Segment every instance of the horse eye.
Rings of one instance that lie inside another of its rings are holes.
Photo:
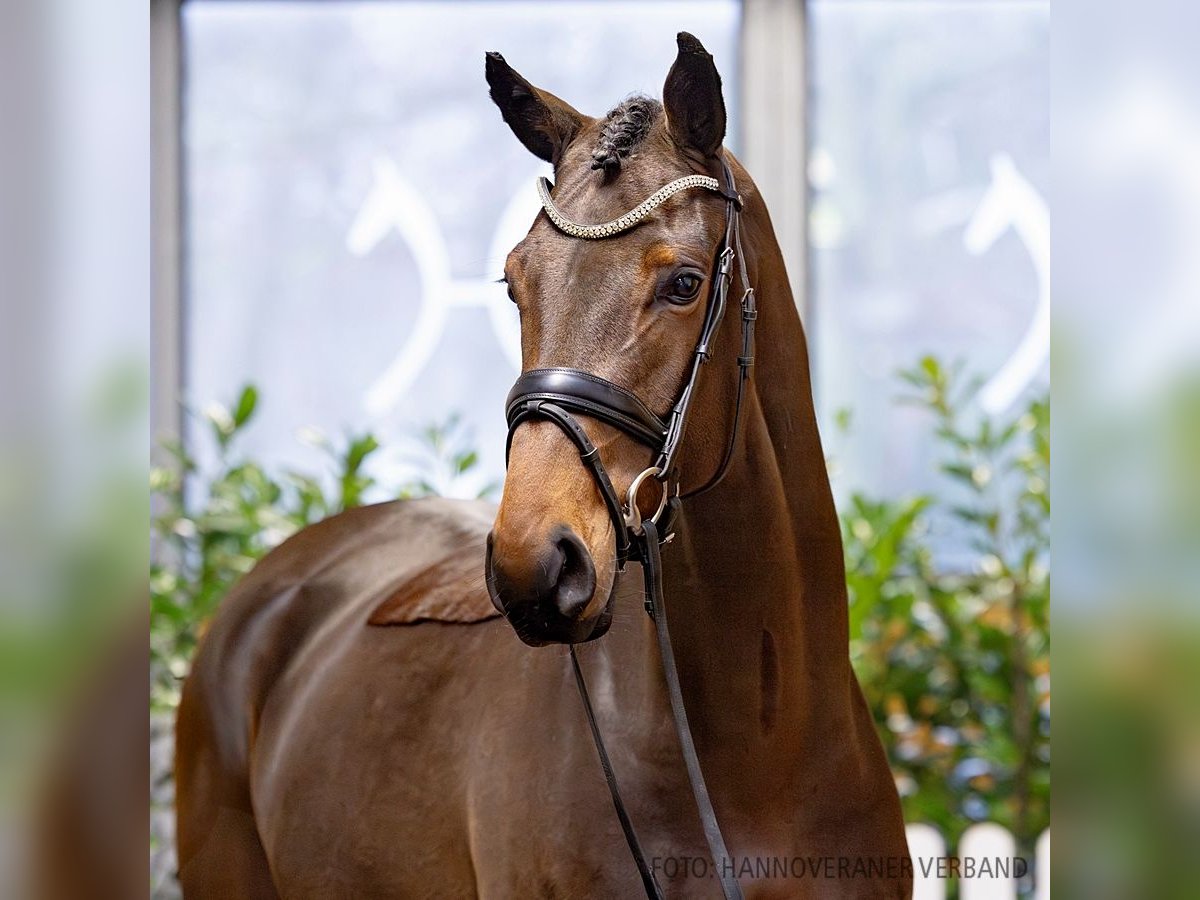
[[[509,300],[515,304],[516,300],[511,283],[505,281],[506,292]]]
[[[682,273],[674,278],[672,284],[671,299],[676,302],[685,302],[694,300],[698,293],[703,279],[694,273]]]

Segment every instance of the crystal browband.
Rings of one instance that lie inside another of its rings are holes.
[[[544,177],[538,178],[537,187],[542,205],[551,221],[558,229],[571,236],[588,239],[598,239],[614,236],[632,228],[647,218],[653,211],[674,194],[687,189],[697,187],[721,193],[719,181],[712,177],[700,175],[689,175],[670,182],[660,188],[635,207],[612,221],[600,224],[588,225],[575,222],[558,210],[551,197],[551,183]]]

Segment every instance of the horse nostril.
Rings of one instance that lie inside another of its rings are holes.
[[[567,618],[576,618],[582,613],[594,594],[596,582],[595,569],[590,554],[580,538],[566,526],[558,526],[551,536],[560,555],[561,563],[554,588],[553,601],[559,612]]]

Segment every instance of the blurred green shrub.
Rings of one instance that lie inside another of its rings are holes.
[[[151,616],[150,651],[152,708],[169,711],[177,704],[180,684],[202,628],[228,590],[269,550],[306,525],[370,500],[444,493],[477,466],[477,454],[465,444],[458,417],[422,429],[413,461],[420,475],[410,483],[394,487],[382,487],[368,472],[367,462],[381,450],[373,434],[353,436],[338,447],[316,433],[310,439],[326,458],[324,475],[294,471],[275,474],[238,451],[238,441],[259,405],[255,387],[245,386],[231,409],[215,403],[202,413],[215,449],[215,461],[202,471],[196,458],[179,444],[163,444],[167,464],[151,468],[152,558],[150,569]]]
[[[917,404],[928,413],[941,453],[939,468],[945,487],[934,494],[899,500],[878,500],[855,494],[842,512],[850,601],[851,656],[884,742],[902,797],[907,821],[933,823],[952,844],[972,821],[995,821],[1011,829],[1025,849],[1049,823],[1049,399],[1039,399],[1003,422],[967,410],[977,386],[929,356],[901,376],[908,390],[901,402]],[[931,537],[939,526],[953,538],[950,565],[934,554]]]

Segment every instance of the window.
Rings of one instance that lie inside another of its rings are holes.
[[[827,447],[837,461],[836,489],[895,495],[923,488],[932,476],[928,421],[894,401],[900,390],[894,374],[930,351],[947,361],[964,360],[968,371],[986,380],[976,399],[977,408],[1003,414],[1048,377],[1049,329],[1049,3],[960,0],[865,2],[811,0],[809,7],[810,86],[809,229],[812,298],[809,332],[815,358],[817,396]],[[839,438],[836,422],[841,409],[852,411],[849,437]]]
[[[538,208],[533,179],[548,170],[512,138],[487,94],[482,68],[485,50],[498,50],[532,82],[546,86],[585,112],[598,116],[634,90],[658,95],[673,56],[681,9],[677,3],[399,2],[344,3],[192,2],[184,4],[187,276],[185,346],[186,396],[198,404],[232,397],[243,382],[254,381],[263,397],[245,449],[273,464],[312,464],[312,450],[295,439],[299,429],[314,425],[333,436],[371,429],[395,455],[386,461],[388,482],[405,478],[407,444],[415,430],[459,412],[480,452],[478,477],[457,486],[465,494],[503,476],[504,396],[519,370],[518,322],[498,278],[506,252],[524,235]],[[739,7],[729,0],[688,3],[686,21],[723,64],[727,92],[736,97]]]
[[[245,449],[272,464],[312,466],[312,454],[295,436],[310,424],[333,436],[371,429],[390,451],[385,481],[403,480],[415,430],[459,412],[481,457],[477,477],[458,486],[466,494],[503,476],[503,399],[519,362],[515,312],[496,283],[505,253],[523,235],[537,208],[532,179],[546,169],[509,136],[485,91],[483,51],[498,48],[531,81],[548,86],[586,112],[599,115],[631,91],[659,93],[680,25],[697,33],[719,60],[730,111],[730,144],[747,152],[780,144],[769,104],[747,121],[757,133],[741,134],[737,115],[749,107],[741,87],[780,79],[779,53],[742,52],[743,26],[760,37],[777,25],[799,31],[802,22],[767,0],[722,0],[627,2],[221,2],[189,0],[183,4],[185,213],[184,396],[195,405],[231,397],[244,381],[258,383],[263,399]],[[809,262],[803,303],[824,437],[837,466],[835,490],[895,494],[923,489],[931,476],[927,423],[896,403],[896,372],[927,352],[963,361],[986,380],[979,407],[1000,412],[1047,379],[1048,323],[1049,3],[1036,0],[808,0],[807,15],[808,122]],[[771,156],[759,182],[804,162]],[[848,435],[836,426],[842,409],[853,411]]]

